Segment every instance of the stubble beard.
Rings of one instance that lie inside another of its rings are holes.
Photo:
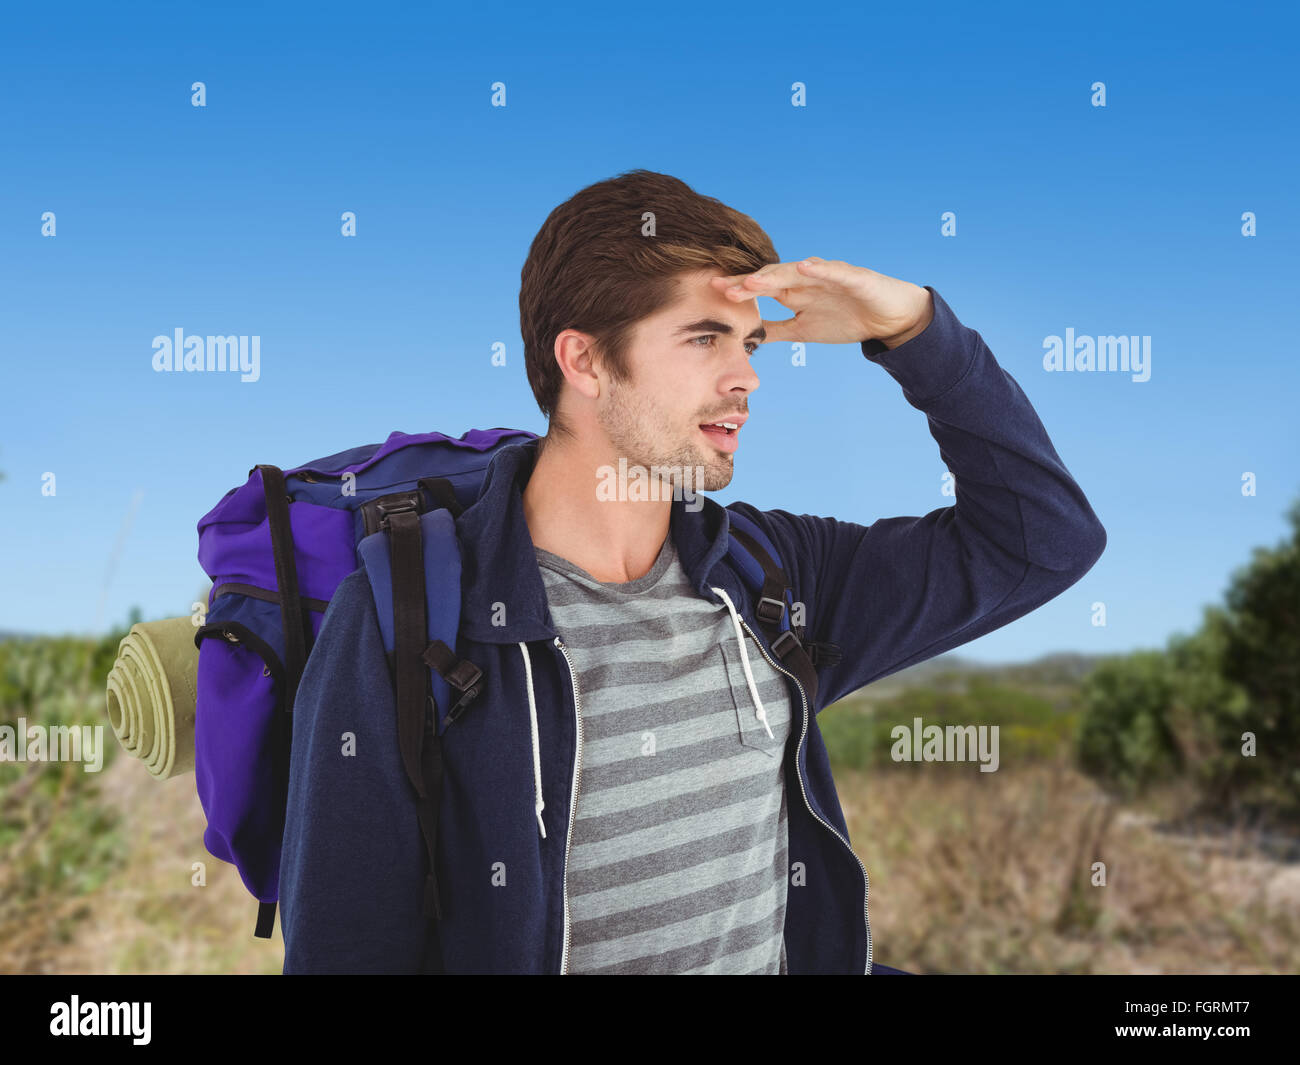
[[[611,381],[607,401],[598,408],[597,418],[614,448],[616,456],[626,458],[629,468],[639,467],[648,471],[655,467],[671,470],[670,482],[666,487],[671,492],[682,479],[681,498],[690,498],[688,492],[719,490],[726,487],[734,476],[733,455],[715,450],[709,445],[698,426],[677,430],[663,412],[627,385]],[[683,431],[698,439],[683,440],[679,435]]]

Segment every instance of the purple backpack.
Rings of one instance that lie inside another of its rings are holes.
[[[206,618],[194,637],[199,650],[195,735],[196,788],[208,822],[203,843],[211,855],[236,865],[247,889],[260,902],[255,936],[269,938],[273,930],[285,818],[293,708],[297,688],[329,602],[340,581],[380,552],[419,567],[429,596],[402,605],[411,614],[405,638],[418,644],[417,655],[440,644],[447,654],[427,657],[441,720],[464,709],[477,692],[477,670],[454,656],[460,594],[454,518],[477,498],[487,466],[498,449],[537,438],[527,430],[470,430],[460,437],[393,432],[384,443],[361,446],[284,471],[270,464],[253,467],[246,483],[229,491],[198,523],[200,564],[213,582]],[[432,763],[438,745],[422,742],[426,723],[398,721],[403,761],[416,793],[427,848],[432,858],[440,764]],[[437,897],[431,864],[425,902],[436,917]],[[409,672],[393,675],[400,694],[412,682]]]
[[[203,844],[213,856],[236,865],[246,887],[260,903],[255,935],[268,939],[273,931],[285,819],[294,696],[330,599],[342,579],[361,567],[371,586],[396,697],[400,754],[414,797],[426,854],[423,910],[432,922],[441,918],[435,873],[436,835],[442,777],[441,736],[482,690],[482,671],[455,653],[460,613],[460,553],[454,518],[477,499],[490,461],[499,449],[537,438],[526,430],[470,430],[456,439],[437,433],[410,435],[394,431],[384,444],[358,447],[287,471],[268,465],[255,466],[245,484],[230,491],[199,523],[199,561],[213,581],[205,624],[195,633],[199,656],[195,733],[197,790],[208,821]],[[791,591],[776,548],[757,525],[731,510],[728,552],[756,597],[756,616],[779,660],[800,679],[815,701],[817,665],[839,659],[834,645],[804,642],[804,626],[790,626]]]

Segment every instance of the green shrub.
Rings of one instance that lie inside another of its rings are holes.
[[[1068,745],[1074,728],[1072,714],[1061,712],[1043,697],[975,675],[969,679],[965,692],[948,685],[938,690],[927,687],[908,688],[894,697],[865,708],[854,703],[828,708],[819,715],[818,721],[833,767],[864,769],[895,764],[891,753],[896,743],[893,730],[900,726],[912,732],[914,719],[920,717],[922,726],[998,726],[998,756],[1001,765],[1030,762],[1052,757]],[[968,760],[975,756],[968,750]],[[957,765],[969,766],[969,761]]]

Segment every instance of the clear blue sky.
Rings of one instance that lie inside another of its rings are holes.
[[[532,237],[552,208],[583,186],[637,166],[671,173],[757,218],[787,261],[816,253],[935,287],[1022,386],[1109,532],[1107,553],[1083,580],[1043,609],[961,650],[992,662],[1057,650],[1114,651],[1161,645],[1173,630],[1190,631],[1253,547],[1284,536],[1286,507],[1300,492],[1294,311],[1297,276],[1295,17],[1272,5],[1004,5],[574,4],[451,10],[427,4],[47,4],[7,12],[0,57],[0,328],[5,382],[0,398],[0,630],[89,632],[123,620],[134,603],[150,618],[182,614],[207,581],[196,559],[196,521],[258,461],[290,466],[389,434],[506,425],[545,430],[525,378],[517,306],[519,272]],[[774,344],[755,357],[761,380],[731,486],[714,497],[864,522],[943,507],[939,450],[895,383],[851,346],[813,346],[802,369]],[[181,326],[187,333],[260,335],[261,380],[153,372],[151,339]],[[1151,336],[1152,377],[1044,372],[1043,338],[1073,332]],[[358,237],[339,236],[341,212],[357,212]],[[190,106],[192,82],[207,84],[207,107]],[[941,236],[941,214],[956,212],[957,237]],[[1258,236],[1240,235],[1244,211],[1257,214]],[[1107,627],[1091,625],[1092,602],[1107,604]],[[1106,83],[1107,107],[1089,105],[1095,81]],[[491,85],[506,84],[507,107],[491,107]],[[1257,475],[1258,495],[1242,497],[1242,472]],[[794,82],[806,84],[807,107],[790,106]],[[45,211],[57,214],[57,237],[40,234]],[[493,343],[506,344],[507,366],[490,365]],[[41,495],[44,472],[57,474],[57,496]],[[775,301],[761,301],[765,318],[789,316]]]

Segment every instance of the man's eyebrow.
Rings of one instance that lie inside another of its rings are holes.
[[[688,334],[705,333],[714,333],[727,336],[733,335],[734,331],[729,324],[719,320],[710,318],[704,318],[679,326],[674,332],[673,336],[683,336]],[[767,336],[766,330],[761,326],[752,329],[745,339],[756,339],[761,342],[765,340]]]

